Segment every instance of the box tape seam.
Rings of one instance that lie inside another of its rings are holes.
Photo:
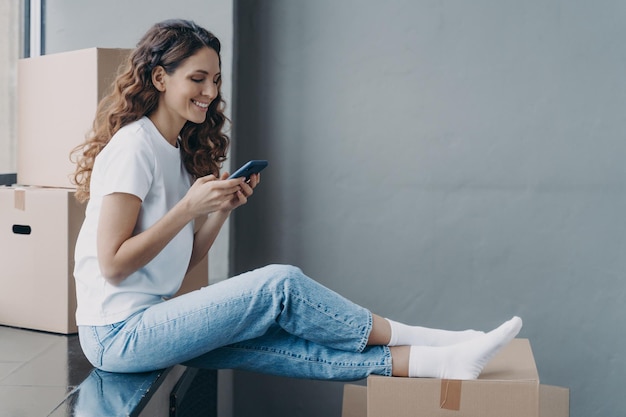
[[[460,410],[462,381],[460,380],[455,380],[441,379],[440,402],[440,409],[444,409],[458,411]]]
[[[18,189],[20,188],[14,190],[14,208],[18,210],[25,211],[26,201],[25,194],[26,194],[24,189]]]

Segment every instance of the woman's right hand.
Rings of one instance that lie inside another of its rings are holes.
[[[198,178],[191,187],[184,198],[188,209],[194,218],[195,217],[217,211],[228,209],[234,196],[240,189],[245,180],[244,178],[228,179],[220,180],[212,174],[207,176]]]

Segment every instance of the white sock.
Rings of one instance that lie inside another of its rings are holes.
[[[417,326],[412,326],[386,319],[389,323],[391,327],[391,339],[387,346],[444,346],[456,344],[470,340],[479,336],[484,335],[484,332],[475,330],[453,331],[429,328]]]
[[[441,347],[421,346],[411,346],[409,360],[409,377],[419,377],[468,380],[478,378],[484,367],[492,358],[518,334],[522,326],[522,321],[518,316],[513,318],[490,332],[468,341],[454,345]]]

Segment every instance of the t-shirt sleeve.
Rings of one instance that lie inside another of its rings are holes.
[[[134,137],[128,134],[126,137],[113,139],[106,147],[106,155],[100,167],[103,171],[103,195],[106,195],[118,192],[131,194],[135,195],[144,201],[152,183],[153,179],[154,157],[151,147],[140,137]]]

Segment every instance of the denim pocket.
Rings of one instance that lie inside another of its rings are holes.
[[[124,321],[117,323],[99,326],[79,326],[79,335],[81,346],[86,357],[95,367],[101,367],[103,362],[103,357],[106,347],[112,339],[121,329],[125,323]]]
[[[98,336],[98,327],[92,326],[79,326],[78,329],[80,345],[85,356],[94,367],[100,367],[102,364],[103,346]]]

